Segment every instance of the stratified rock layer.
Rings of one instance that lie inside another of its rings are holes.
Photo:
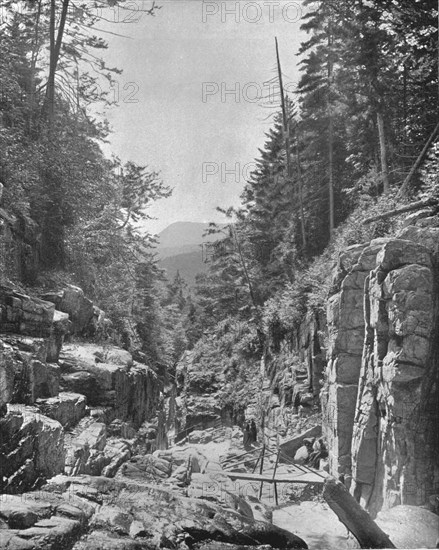
[[[115,347],[107,347],[91,344],[71,344],[64,347],[61,357],[61,385],[66,391],[85,395],[89,406],[103,408],[105,412],[105,420],[108,424],[115,419],[132,422],[135,428],[139,428],[143,422],[155,416],[160,392],[160,385],[156,373],[146,365],[135,362],[129,352]]]
[[[105,320],[104,313],[93,305],[77,287],[69,287],[62,291],[45,295],[45,300],[28,296],[12,286],[0,286],[0,490],[5,493],[18,493],[39,487],[47,479],[59,473],[114,476],[121,464],[131,458],[133,446],[143,443],[145,450],[157,449],[156,436],[164,430],[158,425],[161,401],[161,384],[155,372],[146,365],[135,362],[129,352],[111,345],[70,344],[62,349],[65,334],[83,334],[90,329],[96,336]],[[97,323],[90,328],[90,322],[94,317]]]

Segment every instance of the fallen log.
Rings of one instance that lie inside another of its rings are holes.
[[[371,518],[369,514],[363,509],[349,492],[343,484],[332,477],[328,477],[325,481],[323,495],[330,508],[335,512],[339,519],[355,537],[362,548],[374,548],[378,549],[387,548],[396,548],[390,540],[387,534],[383,532]]]
[[[439,199],[430,198],[425,200],[419,201],[384,213],[379,215],[368,218],[362,222],[366,224],[376,221],[390,217],[396,216],[400,214],[425,208],[439,205]]]

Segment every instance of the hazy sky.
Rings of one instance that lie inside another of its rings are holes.
[[[101,13],[108,21],[101,20],[98,27],[125,37],[104,34],[110,45],[104,55],[107,62],[123,70],[114,89],[119,105],[110,109],[106,114],[114,130],[106,151],[115,153],[124,160],[131,160],[159,171],[164,182],[174,189],[172,197],[158,202],[148,212],[159,219],[148,223],[148,229],[155,232],[176,221],[222,221],[214,207],[237,205],[245,181],[271,122],[265,118],[275,110],[262,107],[262,103],[271,103],[273,107],[279,106],[279,97],[269,80],[276,76],[274,37],[278,37],[286,88],[294,89],[299,77],[296,52],[304,36],[300,31],[301,2],[284,0],[245,1],[159,0],[160,9],[153,18],[139,11],[151,5],[149,1],[136,0],[124,3],[132,12],[118,7]]]

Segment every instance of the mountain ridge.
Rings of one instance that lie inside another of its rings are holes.
[[[157,253],[159,257],[159,266],[166,270],[169,279],[172,280],[178,272],[185,280],[189,286],[193,286],[195,282],[195,278],[198,273],[205,273],[207,269],[204,244],[218,240],[222,234],[217,234],[205,235],[205,233],[210,226],[209,222],[182,222],[173,222],[158,234],[158,238]],[[222,228],[226,224],[217,224]]]

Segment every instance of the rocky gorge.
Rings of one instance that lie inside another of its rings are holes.
[[[298,359],[289,365],[278,360],[274,351],[263,357],[251,386],[241,389],[252,396],[248,404],[237,411],[224,402],[228,376],[220,369],[201,371],[189,350],[177,365],[175,378],[142,362],[142,356],[114,344],[111,324],[102,311],[85,297],[81,289],[70,285],[34,296],[9,283],[0,288],[0,483],[0,547],[11,549],[72,549],[200,548],[224,550],[239,547],[307,548],[307,536],[297,536],[294,520],[287,530],[273,524],[271,508],[231,486],[221,461],[241,444],[241,432],[232,427],[250,417],[257,418],[260,438],[263,430],[291,460],[306,437],[324,437],[329,452],[327,472],[344,483],[365,510],[397,537],[398,525],[426,525],[417,539],[404,539],[401,544],[434,545],[432,533],[438,525],[439,470],[438,419],[438,263],[439,223],[437,217],[410,217],[396,238],[379,239],[350,247],[342,253],[334,269],[326,313],[308,310],[294,338],[288,344]],[[219,492],[211,491],[212,486],[226,487]]]
[[[85,297],[81,289],[70,286],[60,292],[44,295],[44,299],[26,295],[10,284],[1,289],[1,314],[2,324],[0,366],[1,419],[0,428],[1,499],[0,506],[0,547],[11,549],[174,548],[190,540],[199,547],[214,548],[267,544],[284,548],[307,547],[301,539],[268,523],[255,520],[250,509],[243,515],[234,509],[189,496],[180,488],[185,486],[189,460],[191,476],[208,470],[207,461],[192,452],[166,453],[169,407],[165,379],[148,366],[134,360],[131,353],[106,342],[98,344],[90,341],[91,335],[107,332],[109,324],[104,314]]]
[[[439,489],[438,388],[438,283],[439,219],[429,210],[407,217],[397,235],[351,246],[341,253],[333,270],[326,311],[307,310],[292,339],[281,344],[296,356],[289,364],[281,361],[276,353],[267,354],[257,368],[259,376],[250,382],[252,399],[240,410],[234,412],[220,407],[224,399],[222,382],[223,373],[200,371],[189,354],[178,365],[181,381],[178,400],[182,411],[179,426],[190,428],[192,423],[207,427],[220,417],[255,417],[264,424],[265,434],[292,458],[303,440],[294,436],[324,437],[329,453],[327,469],[332,476],[341,480],[373,518],[383,511],[406,506],[418,506],[437,514]],[[206,387],[205,380],[210,375],[215,382]],[[242,403],[248,391],[248,387],[242,391]]]

